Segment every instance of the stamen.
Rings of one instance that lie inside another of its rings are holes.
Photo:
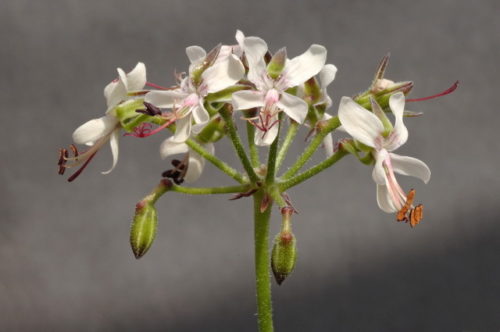
[[[68,158],[68,153],[66,149],[63,148],[59,150],[59,159],[58,164],[59,168],[58,173],[59,175],[63,175],[65,171],[66,167],[65,166],[67,156]]]
[[[72,145],[71,143],[70,148],[72,151],[74,157],[77,158],[79,154],[78,151],[77,147],[73,144]]]
[[[171,163],[174,168],[172,169],[167,170],[162,173],[162,177],[164,177],[171,178],[174,182],[176,184],[181,184],[184,182],[184,178],[186,174],[188,167],[189,154],[186,154],[183,160],[181,161],[177,159],[172,159]]]
[[[420,204],[415,207],[415,208],[411,210],[410,215],[410,225],[412,228],[416,226],[423,218],[423,206],[424,205]]]
[[[413,189],[411,189],[408,194],[406,200],[406,201],[402,208],[398,211],[397,216],[397,221],[399,222],[403,221],[407,221],[408,219],[406,215],[411,206],[413,202],[416,191]]]
[[[157,89],[164,90],[170,90],[173,88],[169,88],[158,85],[154,83],[148,82],[146,82],[146,86],[149,86]]]
[[[73,175],[69,177],[67,181],[70,182],[74,181],[83,171],[87,166],[93,158],[96,155],[97,151],[93,153],[85,162]]]
[[[135,111],[138,113],[140,113],[152,116],[161,115],[162,113],[160,109],[156,106],[150,103],[146,102],[144,102],[145,107],[146,105],[146,110],[139,109]]]
[[[142,123],[142,124],[138,126],[133,129],[134,130],[133,133],[126,133],[122,136],[131,136],[143,138],[143,137],[147,137],[151,132],[152,125],[149,123]]]
[[[406,102],[415,102],[428,100],[443,96],[444,96],[451,93],[456,90],[459,84],[459,83],[458,79],[451,87],[440,93],[433,95],[421,98],[410,99],[406,99]]]

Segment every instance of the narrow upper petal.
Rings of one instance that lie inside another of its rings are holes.
[[[308,110],[308,106],[306,102],[302,99],[298,97],[292,95],[285,92],[283,92],[280,99],[277,103],[277,106],[283,110],[288,116],[297,122],[301,124],[303,123],[307,115]]]
[[[119,152],[119,143],[120,129],[118,128],[113,131],[113,132],[110,137],[110,145],[112,156],[112,165],[110,169],[101,173],[105,175],[110,173],[116,166],[118,160]]]
[[[393,153],[389,153],[394,171],[398,173],[403,175],[416,177],[420,179],[425,183],[429,181],[431,176],[431,172],[428,166],[422,161],[416,158],[405,156],[398,155]]]
[[[323,140],[323,146],[325,153],[326,158],[327,158],[331,157],[334,153],[334,150],[333,137],[332,133],[328,133]]]
[[[110,115],[106,115],[102,117],[90,120],[79,127],[73,132],[73,139],[76,144],[83,144],[92,143],[96,141],[100,138],[105,136],[112,132],[116,128],[118,121],[114,116]]]
[[[337,67],[332,64],[328,64],[323,67],[319,74],[320,85],[321,89],[326,89],[328,85],[332,83],[335,78],[337,71]]]
[[[188,95],[187,93],[183,92],[179,89],[174,90],[160,91],[151,91],[146,94],[144,101],[152,104],[160,108],[170,108],[181,105],[183,101]]]
[[[405,103],[405,95],[401,92],[392,95],[389,100],[389,105],[394,115],[395,119],[395,124],[393,130],[390,135],[387,142],[386,147],[389,151],[393,151],[402,145],[407,141],[408,137],[408,130],[404,124],[403,119]]]
[[[349,97],[342,97],[339,108],[338,114],[343,127],[353,138],[370,147],[375,147],[376,143],[376,139],[380,136],[384,129],[383,125],[379,119],[372,113],[362,107]]]
[[[208,93],[216,92],[224,89],[234,84],[240,80],[244,76],[245,70],[243,65],[239,59],[234,55],[229,55],[226,59],[215,64],[207,69],[203,72],[202,77],[204,84],[206,84]]]
[[[249,80],[258,85],[259,87],[262,83],[262,75],[264,75],[266,71],[266,65],[264,59],[264,57],[268,49],[266,42],[260,38],[256,37],[246,37],[244,40],[244,50],[247,61],[249,66],[248,75]]]
[[[204,60],[206,56],[206,52],[202,47],[198,46],[190,46],[186,48],[186,53],[189,59],[191,64],[199,64]]]
[[[259,91],[245,90],[240,91],[232,93],[232,104],[235,110],[243,110],[252,108],[256,107],[260,107],[264,106],[265,102],[265,97],[263,93]]]
[[[394,206],[388,188],[386,185],[381,185],[377,184],[377,201],[379,208],[385,212],[389,213],[393,213],[397,211],[399,210]]]
[[[128,91],[132,91],[141,90],[143,89],[146,83],[146,68],[144,63],[140,62],[138,62],[134,69],[127,74],[126,75],[127,82],[126,86]]]
[[[312,44],[308,50],[301,55],[292,59],[286,63],[283,75],[284,79],[286,79],[286,87],[292,87],[301,84],[313,76],[319,73],[324,66],[326,61],[327,52],[326,48],[320,45]]]
[[[187,183],[192,183],[199,179],[203,171],[205,163],[205,159],[193,150],[189,150],[188,168],[186,173],[184,179]],[[209,153],[214,154],[214,145],[211,143],[207,143],[202,145]]]
[[[193,115],[189,114],[188,115],[176,121],[176,130],[173,137],[173,141],[178,143],[182,142],[185,142],[189,137],[191,132],[192,120],[192,116]]]
[[[172,137],[167,138],[169,139],[164,140],[160,146],[160,155],[162,159],[164,159],[172,155],[174,155],[188,152],[188,145],[183,142],[175,142]]]
[[[113,107],[120,103],[126,96],[127,94],[127,90],[125,85],[121,80],[117,80],[110,83],[104,88],[104,96],[105,96],[108,109]]]

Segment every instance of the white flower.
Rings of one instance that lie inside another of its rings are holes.
[[[132,71],[126,74],[121,68],[117,69],[119,75],[118,79],[110,83],[105,87],[104,92],[107,104],[106,116],[90,120],[79,127],[73,133],[73,139],[76,144],[85,144],[91,146],[86,152],[72,158],[66,158],[74,162],[65,166],[68,168],[87,163],[103,145],[109,140],[113,159],[111,168],[101,174],[108,174],[113,170],[117,163],[119,151],[118,146],[118,142],[120,127],[119,120],[116,118],[114,113],[117,106],[122,103],[131,102],[128,93],[143,89],[146,82],[146,69],[143,63],[139,62]]]
[[[163,142],[160,147],[160,154],[163,160],[164,159],[172,155],[181,154],[185,154],[184,159],[176,166],[175,170],[166,172],[168,177],[172,177],[175,183],[181,183],[184,179],[187,183],[191,183],[195,181],[201,176],[205,163],[205,159],[196,152],[190,149],[186,143],[182,142],[176,142],[173,136]],[[214,152],[214,143],[206,143],[201,145],[212,155]]]
[[[255,136],[255,144],[260,145],[270,145],[276,137],[278,130],[276,124],[278,120],[278,114],[281,110],[298,123],[303,123],[307,115],[308,107],[307,103],[300,98],[285,92],[289,88],[297,86],[319,73],[324,66],[327,52],[323,45],[311,45],[309,49],[301,55],[286,61],[281,75],[276,79],[271,78],[267,72],[264,56],[267,52],[268,48],[264,40],[257,37],[245,37],[241,43],[242,35],[238,36],[239,43],[243,44],[243,48],[249,67],[248,78],[255,86],[257,90],[244,90],[233,93],[232,100],[233,105],[236,110],[243,110],[258,107],[262,107],[256,127],[264,133]]]
[[[400,92],[391,96],[389,102],[390,107],[395,117],[394,128],[387,133],[381,120],[373,113],[365,109],[348,97],[343,97],[340,102],[339,117],[343,127],[354,139],[374,149],[373,153],[376,161],[372,176],[377,185],[377,201],[380,208],[384,211],[390,213],[398,211],[404,215],[410,207],[406,204],[409,199],[398,183],[395,177],[395,172],[404,175],[417,177],[426,183],[429,181],[431,173],[427,165],[423,162],[414,158],[391,153],[405,143],[408,137],[408,132],[403,122],[403,117],[405,102],[405,95]],[[405,215],[402,220],[407,220]]]
[[[221,50],[213,65],[202,72],[201,77],[201,83],[195,84],[192,79],[192,74],[205,60],[207,54],[200,46],[191,46],[186,49],[187,55],[191,63],[189,71],[189,75],[182,80],[179,88],[165,91],[152,91],[146,94],[145,101],[154,105],[160,108],[170,108],[174,109],[176,121],[176,130],[172,140],[175,142],[185,142],[190,135],[193,119],[196,124],[203,125],[209,121],[210,117],[204,106],[204,98],[207,94],[220,91],[238,82],[244,75],[244,67],[240,60],[226,48]]]

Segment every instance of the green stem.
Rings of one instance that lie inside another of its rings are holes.
[[[172,184],[171,191],[188,194],[195,195],[221,194],[234,193],[239,193],[248,191],[251,187],[248,185],[233,186],[221,187],[208,187],[204,188],[194,187],[186,187]]]
[[[293,141],[298,131],[299,125],[298,123],[292,120],[288,128],[288,130],[282,145],[278,153],[276,163],[276,172],[278,172],[279,168],[280,168]]]
[[[205,149],[198,143],[192,139],[187,139],[186,143],[189,147],[210,162],[215,166],[228,175],[238,182],[242,184],[246,182],[244,176],[223,161],[218,158],[209,152]]]
[[[282,192],[292,187],[297,185],[322,171],[327,168],[331,166],[348,154],[348,152],[342,149],[340,149],[334,154],[330,157],[322,162],[304,172],[284,182],[279,185],[280,191]]]
[[[268,157],[268,161],[266,177],[266,184],[270,185],[270,184],[274,183],[275,176],[276,170],[276,166],[277,160],[276,160],[278,149],[279,142],[280,132],[282,117],[282,113],[280,113],[279,117],[278,128],[278,132],[276,137],[270,147]]]
[[[270,275],[269,238],[269,223],[272,207],[270,205],[262,214],[260,211],[261,203],[265,193],[259,190],[254,196],[254,230],[255,252],[256,294],[257,292],[257,315],[259,332],[271,332],[275,329],[273,327],[272,314],[271,286]]]
[[[162,195],[171,190],[173,185],[171,181],[166,179],[164,179],[160,181],[160,183],[151,191],[152,192],[142,199],[142,201],[146,201],[152,203],[150,204],[155,204],[156,202]]]
[[[254,141],[255,133],[255,126],[248,122],[247,123],[247,135],[248,143],[250,154],[250,160],[253,167],[254,168],[256,168],[260,166],[259,153]]]
[[[259,178],[256,174],[249,160],[237,131],[233,120],[232,113],[230,107],[223,107],[220,111],[221,115],[225,121],[228,129],[229,136],[236,151],[238,156],[240,159],[252,183],[255,183],[259,181]]]
[[[302,154],[297,160],[287,171],[282,177],[283,180],[288,180],[296,174],[302,167],[311,157],[322,142],[325,136],[333,130],[340,126],[340,122],[338,116],[336,116],[326,121],[326,125],[323,125],[322,129],[318,132],[309,145]]]

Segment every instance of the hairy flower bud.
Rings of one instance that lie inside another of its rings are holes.
[[[274,245],[272,251],[271,261],[272,269],[276,281],[280,286],[284,280],[290,275],[294,268],[296,260],[296,241],[295,237],[293,233],[288,231],[281,231],[276,237],[274,241]]]
[[[156,234],[157,222],[157,212],[153,204],[150,202],[143,200],[136,205],[136,212],[131,227],[130,242],[134,255],[138,259],[145,255],[153,243]]]

